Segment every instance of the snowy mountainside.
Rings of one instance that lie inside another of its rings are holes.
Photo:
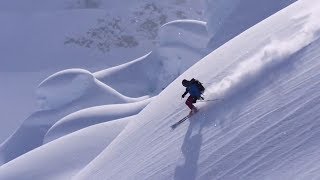
[[[114,104],[135,102],[144,100],[148,98],[148,96],[137,98],[132,98],[125,96],[98,80],[88,71],[80,69],[69,69],[57,73],[44,80],[39,86],[37,92],[38,110],[30,115],[12,135],[4,142],[0,146],[0,164],[4,164],[9,161],[43,144],[44,137],[48,130],[58,121],[62,118],[70,114],[86,108],[108,104]],[[125,117],[139,112],[143,107],[147,105],[149,101],[147,100],[139,105],[132,104],[131,107],[137,109],[133,111],[129,108],[122,110],[122,117]],[[113,120],[121,117],[121,116],[115,114],[108,119]],[[98,122],[104,122],[108,120],[104,117],[103,119],[98,120]],[[90,122],[85,125],[88,126],[95,124],[94,122]],[[79,123],[77,129],[81,129]],[[91,118],[97,115],[90,115]]]
[[[318,159],[319,143],[318,136],[320,100],[319,87],[319,74],[317,70],[320,66],[320,40],[320,28],[318,19],[320,3],[311,4],[306,1],[300,1],[245,32],[212,53],[191,68],[168,87],[138,115],[138,121],[129,123],[122,133],[93,161],[73,179],[86,179],[90,178],[103,179],[158,179],[316,179],[320,176],[317,163]],[[188,113],[183,103],[179,101],[181,87],[180,83],[183,78],[192,78],[195,74],[203,81],[210,84],[206,96],[208,98],[224,98],[219,102],[199,104],[200,112],[175,130],[171,132],[169,125],[178,120]],[[212,61],[219,58],[222,61]],[[173,101],[178,103],[167,103]]]
[[[148,104],[139,114],[126,118],[88,127],[51,141],[5,164],[0,167],[0,179],[129,179],[174,179],[313,179],[320,177],[318,161],[319,142],[318,136],[320,100],[319,87],[320,49],[319,3],[310,4],[308,0],[302,0],[279,12],[238,36],[213,52],[194,65],[180,76]],[[198,78],[205,83],[207,90],[205,94],[206,99],[220,98],[218,102],[196,103],[201,111],[172,132],[169,126],[187,114],[187,109],[180,97],[184,90],[181,86],[181,79],[194,77]],[[103,127],[120,122],[117,130],[109,132]],[[56,149],[60,143],[75,142],[75,144],[65,145],[60,151]],[[99,147],[95,147],[91,140],[92,135],[98,135],[93,138]],[[80,112],[68,118],[73,117],[86,115]],[[86,145],[90,147],[90,151],[82,151]],[[53,162],[48,166],[42,166],[47,161]],[[107,70],[101,77],[110,75]],[[67,168],[61,164],[71,164]],[[84,142],[78,140],[87,137]],[[67,122],[63,119],[60,123]],[[105,142],[106,137],[111,137]]]
[[[177,20],[163,25],[160,30],[157,38],[158,44],[155,49],[146,55],[133,61],[111,68],[102,70],[94,73],[94,76],[101,81],[113,87],[123,94],[135,97],[150,94],[156,95],[164,89],[169,84],[190,67],[197,62],[207,54],[206,49],[206,45],[208,41],[208,37],[206,29],[205,22],[193,20]],[[136,77],[129,79],[126,77]]]
[[[82,169],[104,149],[108,146],[124,128],[132,118],[128,117],[120,120],[102,123],[86,128],[66,136],[51,143],[46,144],[23,156],[21,156],[13,161],[17,161],[18,167],[16,163],[6,164],[8,169],[6,177],[0,177],[6,179],[58,179],[71,179],[76,173]],[[17,175],[20,177],[17,177],[16,170],[17,166],[23,174],[23,176]],[[39,171],[40,165],[43,169]],[[50,153],[50,157],[46,155]],[[31,172],[33,173],[26,173]]]
[[[319,142],[318,138],[320,99],[319,88],[320,48],[319,3],[311,3],[307,0],[300,0],[242,33],[205,57],[199,63],[195,63],[207,53],[202,51],[209,39],[204,22],[196,21],[177,21],[163,25],[156,51],[134,61],[115,67],[93,73],[80,69],[65,70],[52,75],[39,85],[38,95],[42,111],[37,112],[24,122],[17,132],[4,143],[0,145],[0,179],[231,179],[316,179],[320,177],[318,161]],[[181,85],[181,79],[199,78],[206,86],[205,99],[220,99],[213,102],[200,102],[196,104],[200,111],[172,132],[170,125],[189,113],[181,97],[184,89]],[[148,80],[151,91],[143,92],[138,88],[132,88],[132,92],[126,93],[133,84],[116,83],[127,78],[138,87]],[[164,80],[145,77],[148,73],[154,72],[153,65],[160,65],[157,69]],[[146,96],[138,98],[131,98],[161,91],[159,95],[151,99]],[[135,72],[136,68],[147,69],[145,73]],[[116,75],[120,75],[119,80],[112,80]],[[106,102],[111,104],[103,106]],[[165,86],[171,84],[162,91]]]
[[[177,60],[174,55],[167,54],[166,60],[155,51],[134,61],[115,67],[94,73],[81,69],[70,69],[57,72],[41,82],[36,91],[38,106],[37,111],[27,118],[11,137],[8,138],[4,143],[0,145],[0,156],[2,156],[2,165],[29,151],[42,145],[43,142],[47,142],[75,131],[98,123],[117,119],[136,114],[142,110],[152,99],[147,99],[151,94],[156,95],[184,71],[206,54],[200,52],[194,53],[200,48],[190,43],[187,50],[195,49],[188,53],[190,57],[185,57],[182,64],[177,63],[174,70],[167,68],[170,64],[174,64]],[[169,30],[178,29],[186,25],[190,28],[185,30],[181,35],[189,36],[202,37],[205,28],[203,22],[193,21],[178,21],[178,25],[173,22],[163,27],[176,25]],[[170,47],[175,50],[176,53],[185,51],[186,42],[178,39],[174,41],[178,44]],[[161,36],[160,42],[169,42],[169,39],[176,34],[170,34],[166,33],[166,36]],[[94,109],[101,109],[95,106],[100,106],[104,104],[109,104],[110,106],[103,108],[99,112]],[[197,45],[201,44],[205,47],[205,37],[197,41]],[[145,100],[145,101],[121,106],[116,104],[135,102]],[[107,109],[117,109],[124,108],[116,113]],[[167,48],[166,44],[161,44],[158,49]],[[32,142],[26,141],[25,137],[32,137]],[[126,95],[134,96],[139,98],[133,98],[125,96]],[[80,111],[85,108],[90,108],[87,110]],[[117,87],[116,91],[111,86]],[[177,72],[178,67],[181,70]],[[127,80],[128,76],[132,78]],[[126,93],[124,95],[120,92]]]
[[[86,127],[104,122],[123,118],[135,115],[139,113],[151,100],[151,98],[145,100],[132,103],[119,104],[115,104],[100,106],[92,107],[75,112],[68,115],[57,122],[48,130],[44,138],[43,137],[43,142],[46,143],[58,138]]]
[[[24,1],[16,0],[2,0],[0,4],[0,22],[1,26],[0,33],[0,46],[1,54],[0,69],[1,81],[8,84],[0,87],[1,108],[0,113],[2,117],[1,122],[6,128],[0,132],[0,142],[12,134],[22,121],[36,110],[34,90],[41,80],[58,71],[71,68],[81,68],[93,71],[101,70],[130,61],[147,53],[152,50],[156,43],[154,39],[157,31],[165,23],[177,19],[201,19],[203,1],[194,2],[190,0],[182,1],[147,1],[137,0],[133,1],[87,0],[63,0],[51,1],[28,0]],[[15,109],[21,109],[20,113],[16,113]]]

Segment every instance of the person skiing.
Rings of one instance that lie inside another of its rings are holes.
[[[187,99],[185,103],[190,109],[190,114],[196,113],[198,110],[193,104],[199,99],[203,99],[201,100],[205,99],[201,96],[205,89],[202,85],[202,83],[197,80],[193,78],[189,81],[185,79],[182,81],[182,85],[187,88],[186,89],[182,96],[183,99],[187,93],[188,94],[189,92],[190,96]]]

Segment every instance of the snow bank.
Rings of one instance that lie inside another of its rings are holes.
[[[160,30],[157,37],[159,45],[162,46],[168,46],[178,44],[182,44],[185,46],[189,46],[193,48],[201,50],[202,49],[206,48],[206,46],[208,42],[208,36],[206,28],[206,23],[202,21],[190,20],[175,20],[177,21],[172,21],[163,25]]]
[[[146,98],[147,97],[135,98],[131,98],[124,96],[110,87],[95,79],[93,75],[89,72],[85,70],[79,69],[70,69],[58,72],[44,80],[38,87],[37,92],[37,98],[40,111],[41,110],[46,110],[55,109],[66,105],[78,99],[82,98],[83,99],[87,97],[85,95],[91,94],[93,92],[100,93],[95,95],[101,98],[105,97],[105,104],[111,103],[130,102],[138,101]]]
[[[175,21],[166,24],[161,27],[157,40],[158,44],[154,51],[133,61],[94,73],[95,77],[105,83],[110,85],[123,94],[131,96],[142,96],[148,94],[157,94],[163,90],[169,84],[190,67],[197,62],[207,54],[205,47],[208,39],[204,22],[193,20],[181,20]],[[126,77],[133,77],[129,79]]]
[[[54,180],[61,179],[71,179],[74,175],[88,164],[92,160],[117,137],[130,120],[129,118],[119,120],[95,125],[81,130],[44,145],[2,166],[0,166],[0,179],[12,180],[17,179],[31,180],[40,179]]]
[[[107,105],[89,108],[78,111],[67,116],[63,118],[56,123],[49,129],[44,138],[44,143],[47,143],[61,137],[76,131],[92,125],[100,123],[119,119],[137,114],[152,100],[148,99],[146,100],[134,103],[120,104]]]
[[[124,96],[110,87],[95,79],[91,73],[85,70],[79,69],[69,69],[54,74],[43,81],[39,86],[37,92],[40,109],[25,119],[19,128],[4,142],[0,146],[0,164],[3,164],[37,147],[42,145],[44,136],[47,132],[57,121],[66,116],[81,109],[96,106],[108,104],[136,102],[147,99],[148,96],[136,98],[132,98]]]
[[[170,22],[162,26],[161,30],[159,31],[159,35],[158,40],[159,44],[153,53],[158,56],[161,61],[161,68],[158,79],[158,89],[165,87],[169,84],[167,83],[173,81],[185,71],[190,67],[201,59],[209,53],[206,50],[206,45],[208,41],[208,35],[205,27],[206,23],[201,21],[189,20],[181,20]]]
[[[130,96],[134,97],[148,95],[152,94],[156,94],[155,92],[156,80],[159,73],[159,68],[154,68],[159,66],[159,59],[150,53],[130,62],[117,66],[99,71],[94,73],[94,76],[101,81],[111,86],[121,93]]]
[[[44,110],[55,109],[62,106],[67,104],[79,98],[84,95],[86,91],[87,91],[95,84],[93,75],[89,72],[85,70],[79,69],[69,69],[71,70],[66,70],[58,72],[52,75],[43,81],[38,87],[36,92],[37,96],[38,105],[40,110]]]

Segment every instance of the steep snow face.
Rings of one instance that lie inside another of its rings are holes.
[[[318,160],[319,148],[319,128],[320,106],[319,80],[320,56],[320,38],[319,13],[320,3],[311,3],[307,0],[302,0],[245,32],[204,58],[176,80],[167,88],[137,116],[137,121],[131,122],[117,138],[94,160],[79,173],[74,179],[125,179],[129,177],[133,179],[278,179],[316,179],[320,177]],[[178,101],[183,90],[180,83],[182,79],[195,77],[207,84],[206,99],[219,98],[221,101],[196,104],[200,109],[199,113],[190,118],[190,122],[186,122],[172,132],[169,125],[185,116],[188,112],[183,102]]]
[[[273,14],[296,1],[297,0],[284,0],[280,1],[276,0],[263,1],[247,0],[206,0],[206,12],[205,10],[207,24],[207,28],[211,38],[210,42],[208,45],[211,49],[215,49],[239,34]]]

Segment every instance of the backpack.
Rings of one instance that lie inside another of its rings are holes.
[[[201,93],[202,94],[205,90],[205,89],[201,82],[196,79],[192,78],[191,81],[191,83],[196,85],[199,89]]]

